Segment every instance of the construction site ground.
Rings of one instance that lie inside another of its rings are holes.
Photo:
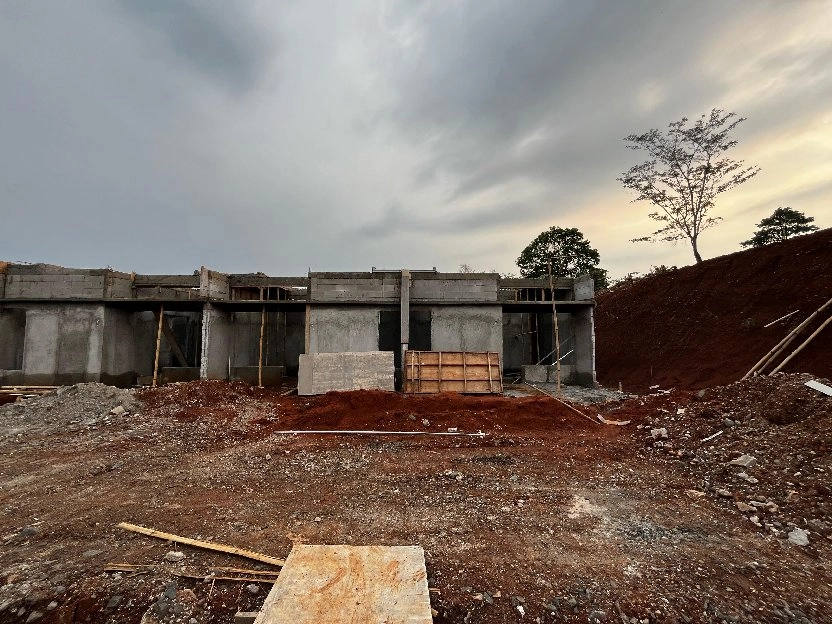
[[[285,558],[294,543],[421,545],[425,551],[435,622],[484,623],[523,622],[832,622],[832,455],[831,398],[803,385],[811,376],[778,374],[700,391],[667,391],[579,406],[586,418],[548,396],[409,396],[369,391],[300,397],[228,382],[193,382],[136,392],[95,384],[73,386],[0,409],[0,622],[136,622],[229,623],[237,611],[257,611],[269,590],[267,583],[216,580],[219,567],[273,570],[261,563],[127,532],[115,526],[121,521]],[[288,434],[284,431],[313,429],[448,432],[452,429],[485,436]],[[105,572],[111,562],[143,566],[127,572]],[[598,412],[627,426],[600,425],[592,417]]]

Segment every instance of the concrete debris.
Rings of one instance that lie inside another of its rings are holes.
[[[759,479],[749,475],[745,472],[741,472],[737,474],[737,477],[751,484],[755,484],[759,483]]]
[[[668,432],[666,428],[655,428],[650,430],[651,435],[654,440],[661,439],[668,439]]]
[[[730,465],[738,466],[748,468],[754,467],[757,463],[757,459],[749,454],[744,454],[739,457],[729,462]]]
[[[788,539],[790,542],[799,546],[807,546],[809,543],[808,532],[799,528],[797,528],[788,533]]]
[[[113,415],[118,416],[123,415],[125,414],[127,410],[125,409],[123,405],[119,405],[110,410],[110,414]]]
[[[164,559],[169,562],[176,563],[180,562],[184,560],[186,556],[183,552],[179,551],[170,551],[164,555]]]

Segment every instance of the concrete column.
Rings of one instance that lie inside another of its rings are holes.
[[[401,275],[400,294],[401,344],[401,362],[405,363],[405,353],[408,349],[409,345],[409,315],[410,293],[411,275],[409,270],[402,270]]]
[[[574,329],[575,380],[578,384],[591,387],[596,385],[594,324],[594,306],[587,306],[582,308],[573,315]]]
[[[202,351],[200,361],[200,379],[228,379],[228,363],[232,347],[232,336],[233,328],[229,314],[210,304],[205,304],[203,310],[202,335]]]

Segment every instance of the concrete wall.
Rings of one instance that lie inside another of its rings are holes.
[[[33,265],[8,265],[4,276],[5,288],[0,295],[9,298],[34,299],[51,299],[60,298],[77,299],[132,298],[132,275],[107,269],[75,269],[43,264]]]
[[[210,270],[203,266],[200,271],[200,296],[216,299],[225,300],[230,299],[230,295],[229,276],[225,274]]]
[[[0,370],[22,370],[26,317],[26,310],[13,308],[0,309]]]
[[[105,383],[122,386],[128,386],[133,384],[137,375],[136,370],[136,343],[134,323],[135,314],[126,310],[107,308],[104,314],[104,334],[102,358],[101,380]]]
[[[594,281],[591,276],[585,275],[576,279],[574,285],[574,300],[590,300],[594,298]]]
[[[502,359],[503,347],[502,310],[500,306],[432,306],[431,311],[431,349],[435,351],[491,351],[500,353]]]
[[[5,297],[10,298],[33,299],[52,299],[59,298],[82,299],[101,299],[104,295],[105,278],[103,274],[96,275],[88,274],[9,274],[7,277]]]
[[[327,273],[328,274],[313,274],[310,278],[310,299],[314,301],[345,301],[390,302],[398,302],[400,295],[400,274],[395,273],[355,274],[349,274]]]
[[[554,363],[554,355],[547,356],[552,350],[553,341],[551,312],[541,312],[536,315],[524,313],[507,313],[503,315],[503,361],[504,371],[519,372],[524,365],[533,365],[542,359],[544,364]],[[575,348],[575,335],[576,317],[571,313],[558,313],[558,331],[561,350],[561,366],[574,364],[576,360],[576,353],[565,355]],[[536,316],[536,324],[532,319]]]
[[[519,371],[521,366],[525,364],[535,364],[532,360],[532,338],[529,313],[516,313],[506,313],[502,315],[503,333],[503,371]]]
[[[105,277],[105,291],[104,296],[107,298],[128,299],[133,297],[132,284],[133,286],[132,276],[129,274],[114,272],[108,272]]]
[[[400,297],[401,272],[379,272],[375,273],[320,273],[310,275],[310,300],[324,302],[332,301],[365,301],[369,303],[391,303],[398,302]],[[410,297],[411,301],[497,301],[497,274],[442,274],[411,272],[412,283]]]
[[[104,316],[104,335],[102,355],[101,382],[126,387],[135,383],[138,376],[152,376],[155,360],[155,350],[158,321],[151,311],[136,311],[107,307]],[[159,364],[161,368],[176,364],[175,359],[164,335],[161,339]],[[169,324],[174,318],[185,317],[191,322],[198,322],[198,313],[175,312],[164,314]],[[188,358],[194,359],[193,354],[188,354]]]
[[[298,395],[321,394],[332,391],[343,391],[365,389],[394,390],[394,356],[392,351],[376,352],[344,353],[322,353],[304,354],[300,356],[300,368],[298,384]]]
[[[309,327],[310,333],[309,353],[366,352],[379,350],[379,307],[353,307],[315,306],[310,309]]]
[[[92,304],[59,305],[48,304],[27,307],[23,365],[23,383],[35,385],[69,384],[90,381],[99,381],[102,363],[102,351],[104,331],[104,306]]]
[[[554,365],[524,365],[522,368],[522,380],[529,383],[557,383],[557,367]],[[572,384],[576,383],[574,366],[561,364],[560,369],[561,384]]]
[[[264,365],[285,367],[292,374],[296,374],[299,363],[299,356],[304,349],[305,311],[267,311],[264,332]],[[234,312],[231,317],[233,325],[231,358],[233,367],[258,366],[259,352],[261,311],[251,312]]]
[[[448,301],[455,302],[478,301],[497,301],[497,275],[480,275],[473,277],[444,275],[440,274],[436,275],[413,273],[410,298],[411,302],[426,301]]]

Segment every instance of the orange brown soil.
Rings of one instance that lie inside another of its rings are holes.
[[[230,622],[236,610],[258,610],[269,587],[251,593],[246,583],[187,579],[176,574],[205,575],[211,566],[266,568],[255,562],[163,542],[115,528],[124,521],[285,557],[295,541],[317,544],[419,544],[425,549],[436,622],[495,624],[505,622],[828,622],[832,593],[832,454],[830,399],[804,386],[807,376],[777,375],[711,389],[702,395],[682,390],[594,406],[609,418],[633,421],[624,427],[596,425],[547,397],[412,397],[376,392],[335,393],[319,397],[299,397],[223,382],[177,384],[136,394],[89,383],[0,410],[0,622],[44,622]],[[288,429],[367,429],[446,432],[452,426],[464,432],[484,431],[485,437],[286,435]],[[151,565],[143,575],[104,573],[108,561]],[[153,608],[174,581],[169,610],[160,616]],[[809,544],[801,547],[786,539],[796,528],[807,532]],[[747,469],[729,463],[745,453],[756,459]],[[174,563],[163,558],[172,549],[185,552],[185,561]],[[129,408],[126,415],[109,415],[118,404]]]
[[[599,382],[610,387],[617,387],[620,381],[627,392],[644,392],[651,386],[700,389],[738,380],[789,332],[832,297],[832,228],[787,241],[716,258],[691,266],[626,282],[598,295],[596,313],[597,367]],[[784,372],[805,372],[828,377],[832,372],[832,325],[828,327],[786,366]],[[832,312],[829,307],[824,315],[819,317],[792,344],[784,357],[814,331]],[[800,312],[768,328],[763,326],[795,310]]]

